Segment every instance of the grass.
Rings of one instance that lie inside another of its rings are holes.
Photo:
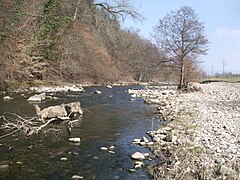
[[[224,82],[235,83],[240,82],[240,77],[211,77],[213,78],[208,78],[201,81],[201,83],[205,83],[216,82]]]

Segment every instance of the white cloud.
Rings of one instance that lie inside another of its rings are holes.
[[[226,28],[218,28],[216,29],[216,33],[218,36],[231,37],[235,37],[240,38],[240,29]]]

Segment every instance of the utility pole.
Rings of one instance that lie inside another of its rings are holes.
[[[226,75],[225,74],[225,67],[227,64],[225,60],[223,58],[222,63],[223,69],[222,76]]]
[[[212,67],[212,78],[214,74],[214,67],[212,65],[211,69]]]

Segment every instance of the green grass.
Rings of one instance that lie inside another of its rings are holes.
[[[240,77],[218,77],[220,78],[216,77],[211,77],[213,78],[207,78],[201,81],[201,83],[217,82],[228,82],[233,83],[240,82]]]

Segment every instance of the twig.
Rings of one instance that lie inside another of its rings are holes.
[[[38,128],[36,131],[37,134],[38,132],[39,131],[50,123],[58,119],[54,118],[53,118],[49,120],[48,119],[47,123],[44,124],[39,127]]]
[[[89,113],[93,113],[91,111],[85,108],[81,108],[84,110],[88,111]]]
[[[16,129],[16,130],[4,135],[0,136],[0,139],[6,137],[15,133],[21,129],[20,128]]]

